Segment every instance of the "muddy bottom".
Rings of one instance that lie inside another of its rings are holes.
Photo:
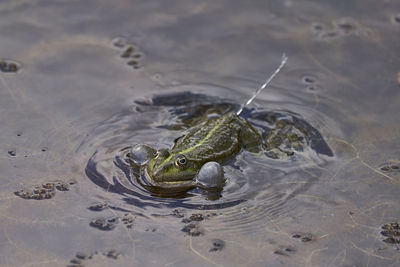
[[[400,174],[399,118],[400,110],[400,61],[397,54],[400,32],[400,4],[394,1],[264,1],[256,4],[222,0],[204,4],[193,1],[146,2],[138,1],[9,1],[0,2],[0,169],[0,266],[7,266],[365,266],[396,266],[400,264],[400,210],[399,206]],[[277,67],[284,52],[289,56],[287,65],[272,82],[241,115],[272,145],[269,153],[253,153],[244,149],[223,166],[227,180],[223,190],[212,192],[196,187],[175,191],[153,187],[129,161],[129,151],[135,144],[145,144],[158,149],[171,149],[176,139],[204,120],[238,109]]]

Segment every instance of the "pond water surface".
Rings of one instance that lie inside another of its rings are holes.
[[[0,2],[0,266],[398,266],[400,262],[400,59],[398,51],[400,40],[400,3],[396,1],[306,1],[148,1],[45,1],[5,1]],[[228,181],[222,191],[212,193],[196,188],[172,195],[149,188],[128,162],[129,150],[135,143],[170,149],[176,139],[190,127],[209,117],[238,109],[277,67],[284,51],[289,57],[287,66],[242,114],[258,131],[266,135],[282,120],[294,124],[309,142],[305,147],[284,158],[262,156],[243,150],[223,168]]]

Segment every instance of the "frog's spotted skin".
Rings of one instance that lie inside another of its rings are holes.
[[[147,167],[147,172],[154,181],[163,183],[185,181],[193,179],[203,165],[207,162],[214,161],[221,164],[233,158],[244,147],[252,151],[260,151],[262,148],[262,137],[249,123],[232,112],[223,115],[218,118],[210,119],[189,130],[187,134],[177,139],[174,146],[169,152],[164,150],[157,153],[156,157],[150,161]]]

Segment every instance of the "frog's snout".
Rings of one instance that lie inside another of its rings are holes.
[[[162,166],[153,166],[153,168],[148,168],[148,173],[152,179],[156,181],[161,182],[165,180],[165,175],[167,168],[171,165],[169,164]]]

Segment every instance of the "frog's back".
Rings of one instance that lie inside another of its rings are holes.
[[[177,139],[172,151],[175,154],[181,153],[192,160],[204,162],[209,161],[213,161],[222,162],[239,152],[242,146],[241,141],[240,133],[243,126],[243,119],[239,118],[235,113],[231,112],[217,118],[208,120],[189,131],[189,133]]]

